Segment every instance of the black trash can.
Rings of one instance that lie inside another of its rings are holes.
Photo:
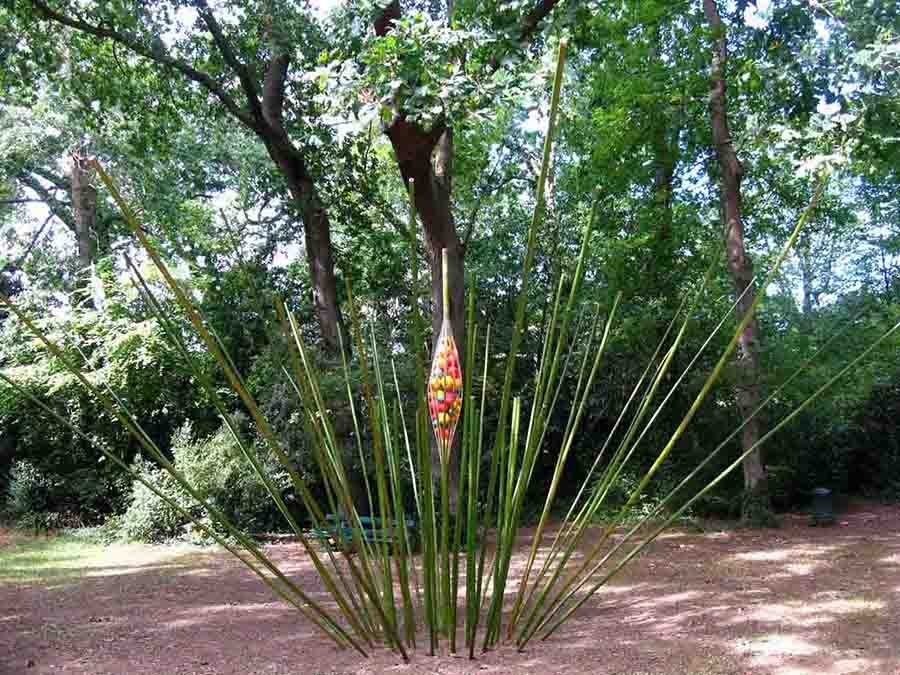
[[[835,519],[832,494],[831,489],[820,487],[813,490],[813,504],[811,521],[811,525],[815,526],[822,525],[829,525],[834,523]]]

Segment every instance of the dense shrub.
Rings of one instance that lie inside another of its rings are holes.
[[[82,521],[77,510],[78,500],[72,488],[60,476],[50,473],[46,473],[30,462],[21,460],[14,463],[9,473],[6,495],[5,516],[19,528],[40,530],[81,525]]]
[[[848,467],[848,485],[855,490],[870,490],[894,499],[900,499],[900,429],[897,424],[900,417],[900,380],[878,384],[864,405],[853,418],[852,423],[845,432],[844,438],[851,460]]]
[[[17,523],[27,518],[34,518],[36,514],[49,512],[53,499],[55,481],[43,473],[31,463],[26,461],[18,461],[11,467],[9,481],[6,491],[6,509],[9,517]]]
[[[122,517],[115,519],[115,528],[125,539],[149,542],[161,541],[179,536],[186,521],[181,514],[140,482],[134,481],[129,505]],[[169,497],[184,507],[191,507],[191,502],[180,490],[170,475],[163,470],[148,463],[139,463],[136,467],[143,478],[156,486]]]
[[[266,531],[283,526],[283,521],[261,481],[252,471],[225,426],[207,439],[194,439],[191,425],[187,424],[177,431],[172,441],[175,467],[196,490],[242,528],[252,532]],[[119,524],[122,535],[130,539],[145,541],[162,541],[193,532],[189,520],[138,481],[132,487],[130,503]],[[175,480],[165,471],[156,466],[146,463],[138,465],[141,474],[173,500],[198,518],[205,517],[202,508],[176,484]],[[264,459],[268,471],[280,489],[285,490],[288,482],[286,476],[277,471],[272,462]]]
[[[131,484],[127,476],[115,463],[104,461],[95,444],[107,448],[129,463],[138,451],[137,444],[118,419],[108,411],[12,317],[7,318],[0,329],[0,365],[8,376],[82,431],[93,441],[86,441],[26,397],[5,386],[0,386],[0,494],[4,493],[14,461],[26,461],[46,476],[54,476],[59,487],[47,512],[70,511],[81,523],[99,523],[107,514],[122,510]],[[191,380],[191,374],[177,351],[169,345],[155,320],[136,320],[116,305],[103,311],[76,309],[63,319],[48,317],[37,321],[99,387],[108,387],[126,402],[151,438],[166,451],[171,433],[188,419],[207,433],[215,428],[206,400]]]

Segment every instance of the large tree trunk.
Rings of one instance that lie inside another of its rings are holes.
[[[462,361],[464,357],[466,340],[464,314],[465,296],[464,247],[457,233],[451,205],[452,183],[452,133],[450,129],[440,128],[427,132],[399,117],[386,131],[394,150],[398,166],[405,182],[413,181],[416,210],[422,222],[432,281],[432,324],[434,338],[439,334],[444,313],[442,289],[443,285],[442,250],[448,249],[449,316]],[[450,453],[450,505],[455,507],[457,493],[456,464],[458,453]],[[435,443],[432,455],[432,472],[436,479],[440,474],[440,457]]]
[[[60,11],[46,3],[33,0],[32,4],[41,16],[57,24],[70,27],[104,41],[110,40],[163,67],[166,73],[175,72],[202,88],[221,104],[223,110],[259,137],[287,180],[293,199],[297,204],[304,222],[317,313],[327,350],[337,350],[336,327],[340,324],[327,215],[315,190],[312,178],[306,169],[302,152],[292,145],[282,122],[285,89],[290,55],[280,52],[278,41],[274,36],[271,15],[260,27],[260,39],[272,49],[272,59],[263,69],[258,62],[244,63],[239,56],[240,49],[229,41],[227,34],[206,1],[198,0],[193,3],[200,19],[206,26],[217,53],[212,59],[231,71],[227,76],[211,75],[198,68],[196,64],[169,53],[161,40],[149,45],[134,32],[117,30],[113,25],[93,23],[86,18]],[[234,76],[241,85],[236,92],[225,88],[222,79]],[[265,71],[261,92],[258,78],[261,70]],[[290,35],[290,29],[286,26],[284,35]]]
[[[464,273],[464,246],[457,233],[451,204],[452,184],[452,132],[448,129],[426,132],[402,120],[397,120],[387,129],[401,174],[406,182],[413,181],[416,210],[422,222],[432,279],[432,326],[435,337],[439,333],[444,312],[442,290],[443,282],[442,249],[447,248],[450,297],[450,320],[462,356],[465,351],[465,332],[464,309],[465,302]]]
[[[302,195],[305,245],[313,292],[313,303],[324,342],[332,353],[338,353],[342,344],[345,351],[349,352],[351,343],[346,334],[338,335],[343,326],[341,313],[337,298],[337,286],[331,238],[330,223],[327,213],[319,198],[311,181],[303,181],[298,188]]]
[[[271,60],[265,73],[259,114],[263,122],[253,129],[265,143],[268,153],[286,180],[290,193],[303,221],[305,246],[312,288],[314,308],[326,350],[332,354],[340,353],[341,341],[342,317],[337,299],[337,287],[329,218],[301,152],[292,144],[283,124],[284,91],[290,58],[284,54],[276,54]],[[350,340],[342,333],[344,350],[349,352]]]
[[[326,350],[332,354],[339,354],[342,342],[344,350],[349,353],[351,342],[345,332],[339,338],[339,330],[343,330],[343,319],[337,299],[337,285],[331,239],[330,222],[327,212],[319,197],[312,181],[307,178],[299,177],[286,172],[291,193],[300,210],[304,226],[304,242],[311,282],[314,308]]]
[[[721,20],[715,0],[703,0],[704,14],[713,33],[714,44],[712,59],[709,105],[712,135],[720,171],[720,191],[723,216],[727,232],[726,245],[727,261],[737,295],[741,297],[737,307],[737,314],[740,320],[750,311],[755,295],[753,288],[748,289],[753,279],[753,265],[745,250],[740,188],[744,170],[733,147],[727,117],[726,80],[727,42],[725,28]],[[758,329],[755,319],[748,323],[739,340],[737,360],[738,374],[737,402],[742,418],[746,421],[759,405],[761,391],[757,339]],[[743,519],[766,523],[771,519],[771,513],[766,474],[759,447],[744,458],[743,465],[745,492]],[[746,424],[743,431],[742,444],[745,452],[759,440],[761,432],[759,418],[755,417]]]
[[[87,160],[76,153],[72,158],[71,185],[72,206],[78,257],[78,275],[75,288],[84,296],[84,304],[90,307],[94,306],[91,288],[91,270],[96,251],[95,238],[97,223],[97,190],[91,183],[91,173],[87,166]]]
[[[399,113],[385,130],[391,142],[397,164],[405,183],[413,182],[416,211],[422,223],[432,279],[432,324],[434,338],[439,334],[444,313],[442,288],[443,284],[442,251],[446,248],[448,255],[449,317],[462,362],[465,352],[465,272],[464,268],[465,248],[457,233],[452,210],[452,180],[453,138],[452,131],[441,119],[428,131],[408,121]],[[393,0],[374,23],[377,35],[384,35],[391,30],[392,22],[401,16],[400,3]],[[450,455],[450,496],[451,508],[455,508],[458,491],[457,470],[458,453],[453,451]],[[440,474],[440,456],[435,443],[432,449],[432,472],[436,480]]]

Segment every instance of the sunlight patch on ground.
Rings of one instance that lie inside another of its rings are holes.
[[[832,551],[837,547],[834,546],[797,546],[789,548],[757,551],[735,554],[732,558],[742,561],[757,562],[782,562],[791,560],[798,557],[813,556],[819,556]]]
[[[810,576],[815,570],[824,564],[820,561],[807,561],[809,562],[797,563],[789,563],[784,566],[785,571],[786,572],[775,576]]]
[[[155,546],[140,544],[121,544],[102,545],[69,535],[50,537],[18,537],[9,544],[0,548],[0,584],[29,584],[39,582],[49,583],[49,588],[55,588],[84,577],[101,577],[136,573],[155,568],[178,568],[200,563],[203,551],[192,545],[164,546]]]
[[[861,613],[876,612],[885,609],[885,603],[880,601],[873,601],[860,598],[834,600],[814,603],[804,602],[774,603],[756,607],[740,616],[729,621],[730,624],[739,624],[748,621],[753,621],[786,624],[794,626],[809,627],[832,622],[839,618]]]
[[[686,591],[683,592],[657,596],[640,603],[639,606],[657,607],[661,605],[676,604],[693,600],[703,597],[703,593],[696,591]]]
[[[870,672],[878,672],[878,662],[872,659],[860,658],[847,658],[835,660],[828,668],[824,669],[820,667],[810,668],[795,666],[786,666],[778,668],[774,671],[776,675],[846,675]]]
[[[606,585],[598,590],[598,595],[602,594],[631,595],[648,588],[650,584],[642,583],[634,585],[627,585],[623,586],[617,585]]]
[[[196,547],[188,544],[174,546],[156,547],[139,544],[116,544],[105,548],[102,552],[85,560],[85,576],[94,577],[111,576],[136,572],[147,567],[179,567],[202,563],[204,554],[198,551]]]
[[[239,607],[233,604],[205,605],[200,612],[190,618],[173,619],[161,623],[165,628],[174,630],[188,628],[208,622],[211,614],[230,613],[236,615],[244,616],[251,611],[256,619],[260,619],[279,614],[277,610],[273,611],[273,603],[242,603]]]
[[[769,633],[760,636],[740,641],[738,647],[739,651],[749,656],[751,661],[754,665],[764,667],[776,665],[786,656],[813,656],[821,650],[818,646],[796,635],[781,633]]]

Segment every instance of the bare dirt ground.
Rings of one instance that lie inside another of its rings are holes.
[[[834,528],[809,528],[805,515],[785,516],[782,529],[713,531],[701,534],[677,531],[664,535],[548,641],[531,643],[524,654],[504,646],[473,661],[461,657],[414,654],[409,665],[383,649],[364,659],[349,651],[338,650],[299,615],[276,600],[256,578],[222,552],[174,553],[168,558],[118,560],[113,552],[107,564],[89,569],[69,583],[0,584],[0,674],[44,673],[119,674],[288,674],[438,673],[450,675],[516,673],[725,674],[834,675],[841,673],[900,674],[900,506],[858,505],[839,518]],[[292,544],[270,546],[271,555],[307,589],[321,588],[307,558]]]

